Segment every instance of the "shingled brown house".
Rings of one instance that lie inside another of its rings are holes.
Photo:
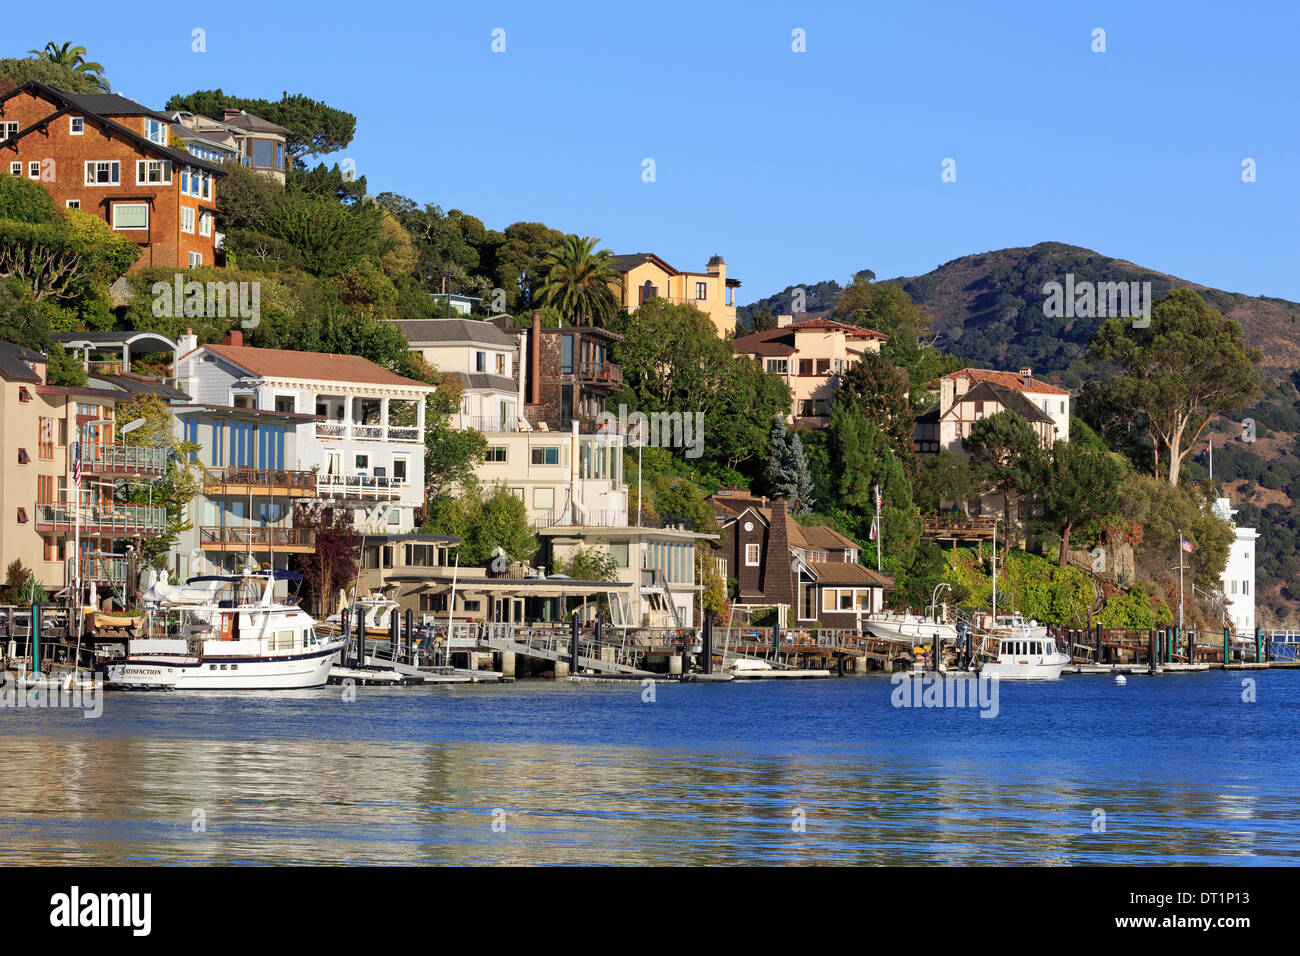
[[[746,489],[721,489],[709,499],[719,523],[720,538],[717,553],[721,575],[736,582],[731,596],[736,604],[790,606],[789,626],[808,626],[816,622],[827,628],[856,629],[859,608],[864,615],[882,610],[884,591],[893,587],[893,578],[860,565],[858,544],[827,526],[802,526],[789,515],[786,500],[752,496]]]
[[[71,94],[34,81],[0,95],[0,171],[29,178],[45,187],[58,204],[102,217],[114,231],[133,240],[143,248],[132,269],[156,266],[181,268],[216,264],[216,179],[224,174],[220,167],[169,145],[169,117],[116,94]]]

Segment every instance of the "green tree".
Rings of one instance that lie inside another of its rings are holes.
[[[797,432],[788,432],[784,418],[780,417],[774,422],[770,435],[767,467],[765,476],[770,495],[787,499],[787,505],[791,514],[796,515],[812,511],[812,480],[800,437]]]
[[[1014,412],[1007,410],[975,421],[964,443],[976,463],[982,466],[993,489],[1003,497],[1004,536],[1002,548],[1004,556],[1008,552],[1013,529],[1011,501],[1013,495],[1020,495],[1034,488],[1036,479],[1041,477],[1043,470],[1043,451],[1037,435],[1026,421]]]
[[[1191,289],[1175,289],[1152,307],[1148,327],[1138,329],[1130,318],[1108,318],[1091,345],[1093,357],[1116,364],[1122,372],[1108,386],[1118,404],[1142,415],[1157,444],[1156,469],[1160,470],[1160,451],[1164,454],[1168,484],[1177,487],[1184,459],[1199,443],[1212,418],[1250,404],[1261,393],[1261,383],[1255,367],[1262,359],[1260,352],[1245,348],[1240,323],[1225,318]]]
[[[539,288],[541,305],[553,307],[578,325],[605,325],[618,310],[618,303],[610,287],[621,279],[619,273],[614,269],[610,249],[597,249],[599,239],[567,234],[558,246],[549,251],[545,263],[545,276]]]
[[[909,479],[915,481],[918,465],[916,460],[914,437],[916,418],[910,398],[910,385],[907,372],[882,354],[866,352],[842,374],[836,393],[836,401],[845,401],[857,403],[869,420],[886,433],[896,455],[908,473]]]
[[[858,406],[838,402],[831,410],[828,441],[829,456],[835,470],[835,486],[838,506],[846,512],[854,536],[860,543],[870,540],[870,528],[875,518],[877,489],[881,497],[882,539],[886,570],[898,570],[911,564],[920,536],[919,522],[913,501],[911,485],[884,432],[869,420]]]
[[[139,484],[126,484],[122,489],[128,501],[135,504],[151,503],[165,508],[165,523],[161,533],[138,541],[141,560],[145,565],[162,570],[166,568],[168,557],[182,534],[192,529],[189,513],[189,503],[202,492],[201,472],[197,464],[191,461],[192,455],[200,449],[199,445],[176,438],[172,429],[173,418],[167,405],[156,395],[143,395],[132,401],[117,405],[114,414],[118,429],[130,422],[140,420],[145,423],[122,436],[125,444],[163,448],[169,460],[165,474],[143,486]]]
[[[1045,516],[1055,524],[1061,535],[1058,566],[1066,567],[1072,531],[1078,525],[1110,517],[1117,510],[1119,485],[1123,475],[1122,468],[1109,452],[1084,443],[1059,440],[1053,445],[1044,493]]]
[[[530,562],[537,552],[538,544],[527,519],[525,503],[505,487],[499,485],[485,493],[477,486],[467,489],[458,496],[445,495],[429,504],[422,526],[424,532],[460,537],[461,541],[458,552],[461,565],[483,565],[490,560],[499,546],[513,561]]]
[[[502,232],[489,232],[486,238],[484,268],[496,285],[506,291],[508,311],[523,312],[539,307],[538,289],[548,269],[546,262],[548,253],[563,241],[564,234],[541,223],[531,222],[518,222],[509,226]]]
[[[103,76],[104,68],[102,64],[86,60],[87,49],[82,46],[73,46],[70,40],[59,46],[53,41],[49,41],[43,50],[28,50],[29,55],[42,59],[66,69],[72,74],[81,76],[99,92],[107,92],[111,89],[108,80]]]
[[[950,502],[965,515],[969,516],[969,501],[978,497],[987,482],[981,468],[965,455],[951,452],[942,452],[922,457],[914,490],[917,502],[923,513],[938,515],[944,502]]]
[[[604,548],[599,546],[584,547],[580,546],[571,553],[567,561],[560,558],[554,558],[552,572],[563,574],[580,581],[610,582],[616,581],[618,576],[618,565],[612,554]]]

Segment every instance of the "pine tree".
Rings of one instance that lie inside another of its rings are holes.
[[[802,443],[797,433],[787,433],[784,417],[777,417],[770,434],[768,460],[765,478],[770,492],[773,496],[786,498],[790,514],[799,514],[811,511],[813,502],[813,482]]]

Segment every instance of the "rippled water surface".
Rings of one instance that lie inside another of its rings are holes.
[[[648,703],[641,685],[536,681],[454,688],[359,689],[350,703],[337,688],[286,693],[108,694],[101,718],[86,720],[79,711],[0,709],[0,863],[613,863],[965,863],[1300,863],[1300,759],[1294,741],[1300,672],[1209,673],[1131,678],[1124,688],[1103,677],[1067,677],[1056,683],[1001,685],[998,716],[984,720],[976,709],[894,708],[889,677],[702,685],[659,684]],[[1255,680],[1256,703],[1242,702],[1244,679]]]

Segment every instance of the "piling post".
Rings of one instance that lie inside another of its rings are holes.
[[[1261,662],[1262,638],[1262,630],[1258,625],[1255,630],[1255,662],[1257,663]]]
[[[406,658],[408,663],[415,664],[414,649],[414,633],[413,622],[414,616],[413,609],[408,607],[405,611],[404,616],[405,640]]]
[[[1264,656],[1263,660],[1266,662],[1270,661],[1272,656],[1271,641],[1271,633],[1264,635]]]
[[[1148,637],[1148,662],[1149,669],[1153,671],[1157,669],[1159,662],[1158,657],[1157,630],[1150,627]]]
[[[29,616],[31,635],[30,640],[32,659],[32,675],[39,675],[40,671],[41,652],[40,639],[43,610],[43,604],[39,602],[34,602],[31,607],[30,618]]]
[[[1101,623],[1097,622],[1095,626],[1096,663],[1100,664],[1104,663],[1105,651],[1103,640],[1103,631]]]
[[[1180,629],[1177,625],[1173,625],[1170,630],[1170,639],[1168,643],[1168,660],[1172,664],[1176,655],[1180,647]]]
[[[358,667],[364,666],[365,662],[365,653],[366,633],[365,610],[362,606],[356,609],[356,662]]]
[[[707,675],[713,674],[713,610],[706,610],[703,623],[702,638],[703,672]]]
[[[1223,630],[1223,662],[1225,666],[1230,663],[1230,633],[1229,628],[1225,627]]]
[[[389,615],[389,632],[390,650],[392,659],[395,663],[398,659],[400,647],[400,630],[401,622],[400,615],[393,610]]]
[[[578,673],[579,647],[579,625],[576,613],[571,617],[570,640],[570,649],[569,660],[571,673],[575,675]]]

